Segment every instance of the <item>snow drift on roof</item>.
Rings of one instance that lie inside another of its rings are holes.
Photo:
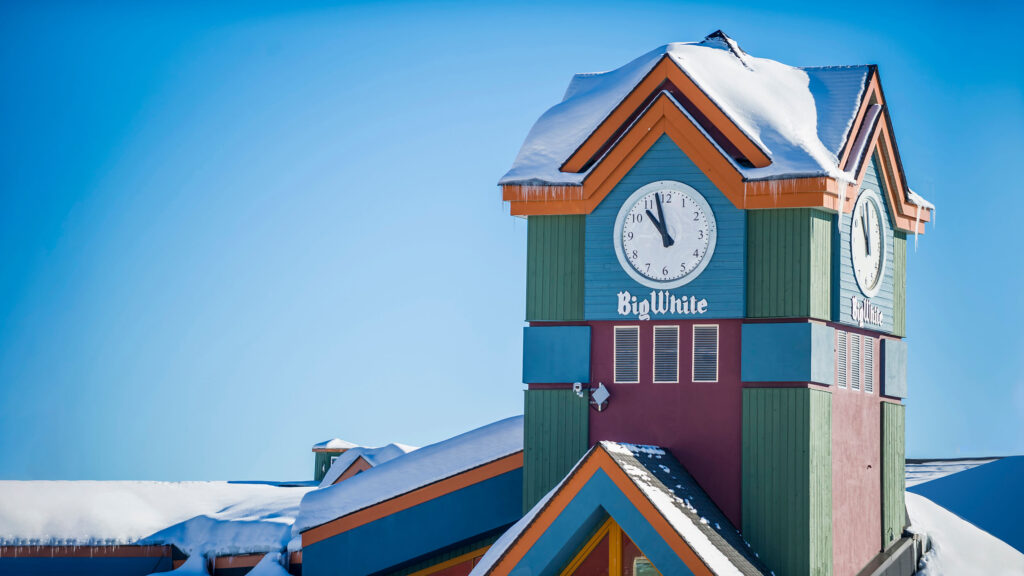
[[[302,500],[299,515],[294,528],[295,534],[399,495],[523,450],[523,416],[515,416],[419,449],[370,469],[335,485],[308,493]]]
[[[333,485],[337,480],[360,456],[372,466],[376,466],[417,449],[416,447],[395,443],[376,448],[359,447],[348,450],[337,458],[325,475],[319,486],[323,488]]]
[[[85,545],[174,544],[188,553],[230,554],[281,550],[287,544],[300,499],[312,487],[280,487],[269,484],[214,482],[41,481],[1,481],[0,486],[0,545]]]
[[[312,450],[345,450],[357,447],[358,445],[336,438],[318,443],[313,445]]]
[[[558,169],[658,62],[666,55],[701,88],[746,135],[770,157],[772,163],[762,168],[735,166],[745,178],[753,180],[770,178],[827,175],[849,181],[854,178],[840,170],[837,157],[855,116],[869,70],[867,66],[802,69],[746,54],[725,34],[715,34],[698,43],[672,43],[658,48],[613,71],[575,76],[570,83],[563,100],[543,114],[530,131],[513,165],[498,184],[551,185],[580,185],[588,173],[564,173]]]

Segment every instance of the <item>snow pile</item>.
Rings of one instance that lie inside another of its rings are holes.
[[[169,572],[159,572],[153,573],[147,576],[156,576],[160,574],[173,574],[176,576],[209,576],[207,569],[207,562],[205,557],[200,554],[191,555],[180,567]]]
[[[319,450],[346,450],[359,447],[357,445],[334,437],[333,439],[315,444],[311,447],[314,451]]]
[[[266,554],[254,568],[246,574],[249,576],[289,576],[288,571],[282,566],[281,561],[282,555],[276,552]]]
[[[691,78],[742,131],[770,157],[771,164],[761,169],[734,165],[744,177],[751,180],[789,177],[826,175],[852,182],[853,176],[839,170],[836,144],[844,142],[852,125],[868,71],[868,67],[824,68],[809,69],[814,78],[813,86],[808,71],[746,54],[725,34],[714,34],[697,43],[674,43],[662,46],[613,71],[575,77],[566,92],[564,100],[544,113],[530,131],[512,167],[498,184],[580,186],[588,173],[563,173],[559,168],[657,63],[666,56]],[[819,105],[823,113],[819,127]]]
[[[1007,544],[920,495],[906,492],[906,503],[912,526],[912,531],[927,535],[932,549],[922,558],[920,576],[966,576],[980,574],[992,576],[1024,575],[1024,555]]]
[[[372,505],[523,450],[523,416],[508,418],[414,451],[379,465],[335,485],[308,493],[302,500],[299,516],[294,526],[294,535],[301,532]]]
[[[188,554],[231,554],[280,550],[287,544],[301,498],[312,487],[281,487],[270,484],[214,482],[31,481],[0,481],[0,545],[86,545],[175,544]]]
[[[358,447],[347,450],[336,459],[318,487],[323,488],[333,485],[337,480],[360,456],[372,466],[376,466],[417,449],[416,447],[395,443],[376,448]]]
[[[964,471],[994,461],[995,459],[967,459],[963,460],[908,461],[905,466],[906,489],[918,485]]]

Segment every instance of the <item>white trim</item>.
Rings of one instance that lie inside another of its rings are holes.
[[[645,286],[656,289],[670,289],[682,286],[696,279],[711,261],[717,242],[717,223],[713,211],[705,198],[694,188],[681,182],[669,180],[660,180],[645,185],[633,192],[625,201],[619,211],[612,231],[616,257],[624,271],[635,281]],[[622,244],[622,231],[626,215],[640,198],[656,190],[669,190],[687,195],[701,209],[706,213],[709,230],[708,246],[703,258],[695,269],[681,278],[665,282],[660,282],[643,276],[626,259]]]
[[[654,383],[679,383],[680,333],[679,325],[654,325],[652,332],[652,378]],[[658,350],[657,345],[658,340],[656,334],[659,329],[669,329],[675,331],[675,377],[671,380],[657,380],[657,354]]]
[[[639,325],[618,325],[613,327],[613,383],[635,384],[639,383],[640,359],[640,350]],[[618,380],[618,370],[617,366],[618,352],[618,340],[617,335],[620,330],[631,330],[636,332],[636,349],[637,353],[636,364],[636,380],[630,381],[626,381]]]
[[[692,329],[691,348],[691,382],[712,383],[717,383],[719,380],[720,350],[720,324],[694,324]],[[695,373],[696,362],[695,360],[696,352],[695,348],[696,344],[696,329],[700,327],[706,328],[711,327],[715,328],[715,376],[714,380],[696,380]]]

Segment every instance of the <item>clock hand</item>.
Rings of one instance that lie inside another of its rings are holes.
[[[867,211],[871,208],[865,205],[865,209],[861,213],[862,232],[864,236],[864,241],[866,254],[870,257],[871,253],[869,228],[870,226],[870,222],[867,216]]]
[[[660,198],[660,193],[656,193],[655,197],[660,223],[661,221],[661,231],[663,239],[663,247],[669,247],[674,244],[673,238],[669,235],[666,222],[664,217],[662,205]]]
[[[664,227],[664,223],[658,220],[650,210],[648,209],[646,213],[649,219],[659,232],[661,234],[663,242],[663,246],[667,247],[671,245],[672,241],[670,237],[668,237],[667,233]]]

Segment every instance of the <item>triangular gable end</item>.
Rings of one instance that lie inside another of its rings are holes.
[[[476,576],[526,573],[547,576],[558,576],[581,552],[594,535],[609,518],[621,529],[661,574],[763,574],[768,572],[750,559],[749,552],[734,549],[739,540],[735,530],[718,510],[710,511],[710,500],[706,500],[703,511],[692,509],[684,511],[681,504],[674,503],[673,492],[645,468],[628,449],[618,444],[602,442],[591,449],[569,475],[525,517],[495,544],[472,573]],[[734,542],[730,542],[721,536],[731,532]],[[664,463],[680,466],[666,455]],[[714,520],[711,527],[701,513]]]

